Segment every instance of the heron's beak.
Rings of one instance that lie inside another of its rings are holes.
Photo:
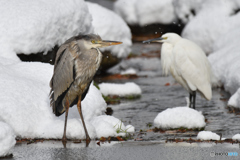
[[[168,39],[165,37],[160,37],[158,38],[152,39],[144,41],[143,42],[143,43],[156,42],[162,42],[162,40]]]
[[[98,43],[100,46],[98,47],[102,48],[100,47],[105,47],[113,45],[117,45],[122,44],[122,42],[116,41],[108,41],[104,40],[102,41],[98,41]]]

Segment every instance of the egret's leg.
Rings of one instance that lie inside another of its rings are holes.
[[[86,139],[86,143],[88,147],[88,143],[89,144],[91,140],[88,133],[87,129],[85,125],[84,119],[82,114],[81,103],[81,96],[79,96],[77,106],[79,112],[83,125],[85,131]]]
[[[190,109],[192,105],[192,98],[193,96],[190,92],[189,94],[189,98],[190,102],[189,107]]]
[[[195,105],[196,97],[196,91],[193,91],[193,95],[192,93],[193,99],[193,109],[195,109]]]
[[[69,107],[69,102],[68,98],[66,98],[66,102],[65,105],[66,109],[65,114],[65,120],[64,131],[62,139],[62,144],[63,142],[64,147],[66,147],[66,143],[67,141],[66,134],[67,122]]]

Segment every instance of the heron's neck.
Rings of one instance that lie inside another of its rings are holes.
[[[97,55],[96,62],[98,67],[96,68],[98,69],[101,63],[102,59],[102,55],[101,51],[97,48],[96,49],[98,53],[98,57]]]

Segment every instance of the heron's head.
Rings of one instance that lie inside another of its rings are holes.
[[[97,48],[108,47],[108,46],[122,44],[122,42],[116,41],[114,41],[102,40],[100,36],[98,35],[93,34],[90,34],[86,35],[82,35],[80,41],[81,42],[83,42],[84,47],[87,49]]]
[[[144,41],[142,42],[145,43],[156,42],[161,43],[165,43],[163,42],[169,43],[174,45],[175,43],[181,39],[181,38],[178,34],[174,33],[165,33],[167,34],[163,34],[161,37],[157,38]]]

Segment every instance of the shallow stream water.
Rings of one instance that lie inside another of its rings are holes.
[[[208,143],[164,143],[167,138],[196,138],[197,132],[176,133],[172,131],[163,133],[157,132],[144,132],[144,134],[139,134],[140,130],[147,130],[155,126],[150,127],[158,113],[168,108],[182,106],[186,106],[186,101],[185,97],[188,97],[188,93],[178,84],[174,80],[171,76],[166,77],[162,76],[159,56],[160,46],[156,44],[144,45],[140,43],[135,43],[132,50],[133,54],[142,55],[137,58],[128,59],[122,62],[121,67],[115,67],[112,72],[116,71],[121,68],[133,67],[138,68],[139,78],[120,80],[105,80],[105,81],[115,83],[134,82],[140,86],[142,90],[142,94],[139,99],[131,100],[122,100],[120,104],[113,105],[109,105],[113,110],[113,116],[122,120],[124,124],[132,124],[135,128],[136,132],[132,140],[125,142],[114,142],[97,145],[97,141],[92,141],[88,147],[85,147],[85,143],[76,144],[72,142],[67,142],[67,148],[63,148],[61,142],[57,141],[48,141],[29,144],[24,143],[16,145],[13,152],[13,159],[70,159],[157,159],[211,159],[210,152],[222,153],[233,152],[240,154],[239,144],[230,144],[226,143],[220,144],[216,144],[212,142]],[[228,97],[226,93],[220,89],[213,89],[213,97],[211,101],[207,101],[198,95],[196,101],[196,110],[201,111],[207,120],[207,124],[205,130],[211,131],[222,135],[222,137],[229,138],[240,132],[240,116],[229,112],[226,106],[226,102],[224,99]],[[215,156],[216,159],[225,159],[230,157],[225,156]],[[141,53],[152,55],[149,58]],[[230,158],[236,160],[240,155]],[[103,81],[101,78],[97,78],[96,81]],[[128,63],[129,60],[133,63]]]

